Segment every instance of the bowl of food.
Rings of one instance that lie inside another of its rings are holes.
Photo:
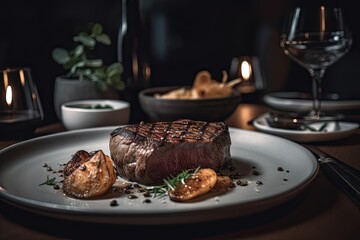
[[[90,100],[83,100],[67,102],[61,105],[62,119],[61,119],[63,124],[67,130],[71,130],[96,127],[109,126],[125,125],[129,122],[130,114],[130,105],[128,102],[119,100],[97,99]]]
[[[227,82],[226,78],[221,82],[211,79],[211,76],[206,70],[198,73],[192,86],[174,86],[156,87],[143,90],[139,94],[139,101],[142,108],[152,121],[172,121],[184,118],[195,120],[210,121],[225,121],[234,112],[241,101],[241,94],[232,87],[241,82],[238,79]]]

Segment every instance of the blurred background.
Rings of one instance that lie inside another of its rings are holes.
[[[233,59],[245,56],[258,56],[264,88],[259,90],[249,98],[244,97],[244,101],[261,101],[261,96],[266,93],[280,91],[296,91],[311,92],[311,81],[307,72],[283,53],[279,45],[279,36],[286,15],[291,7],[306,1],[264,0],[241,1],[235,0],[212,1],[206,0],[141,0],[139,9],[142,23],[141,52],[151,68],[151,76],[147,86],[184,85],[191,85],[197,72],[207,70],[217,79],[221,80],[223,69],[229,73]],[[117,44],[122,18],[122,0],[91,1],[87,0],[38,1],[12,0],[0,2],[0,68],[13,67],[30,67],[34,81],[36,82],[45,115],[44,124],[58,121],[53,106],[54,83],[56,77],[65,73],[61,66],[53,61],[51,53],[56,46],[71,49],[75,46],[72,37],[85,28],[89,22],[100,22],[112,40],[112,45],[97,48],[100,56],[107,62],[112,63],[118,59],[118,49]],[[354,7],[355,1],[343,0],[341,1],[322,1],[326,4],[336,4],[343,7],[348,27],[353,33],[353,45],[349,53],[327,70],[323,83],[323,91],[327,93],[338,93],[342,99],[360,99],[359,81],[360,69],[359,35],[360,31],[357,8]],[[126,94],[127,88],[123,92],[119,92],[119,98]]]

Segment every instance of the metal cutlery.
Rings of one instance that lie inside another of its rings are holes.
[[[321,123],[323,128],[326,128],[327,123],[334,122],[338,125],[339,121],[354,122],[359,122],[359,118],[351,117],[340,114],[333,116],[324,117],[320,120],[316,119],[310,119],[301,115],[297,113],[287,113],[269,112],[266,116],[267,123],[270,127],[277,128],[293,130],[304,130],[306,129],[314,131],[322,131],[321,129],[317,130],[312,128],[311,124],[316,123]]]
[[[303,146],[313,153],[319,162],[320,168],[325,175],[332,181],[342,190],[360,207],[360,170],[353,167],[347,164],[324,152],[318,148],[314,146],[310,145],[305,145]]]

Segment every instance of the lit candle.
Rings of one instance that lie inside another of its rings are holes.
[[[252,73],[252,69],[251,65],[248,61],[244,60],[241,64],[241,75],[244,80],[247,81],[250,79]]]
[[[27,69],[16,68],[12,69],[0,70],[0,81],[2,81],[0,85],[1,89],[0,104],[0,139],[24,139],[34,135],[35,130],[40,124],[43,117],[41,109],[39,110],[32,104],[39,101],[37,96],[36,89],[33,89],[31,79]]]
[[[12,93],[12,89],[10,85],[9,84],[6,88],[6,103],[7,103],[9,107],[11,107],[13,95]]]
[[[325,8],[326,7],[322,6],[320,8],[320,40],[324,40],[324,35],[326,28],[325,13]]]

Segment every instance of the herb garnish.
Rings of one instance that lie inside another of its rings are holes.
[[[199,171],[200,167],[200,165],[198,168],[185,170],[179,173],[178,175],[169,177],[170,178],[163,179],[164,184],[155,186],[148,187],[146,188],[149,193],[153,194],[154,199],[156,196],[161,197],[165,196],[169,190],[173,190],[175,189],[177,184],[182,183],[184,184],[184,181],[189,178],[197,172]]]
[[[88,109],[112,109],[114,108],[110,105],[106,104],[101,105],[103,104],[97,104],[93,105],[89,104],[79,104],[75,105],[69,105],[69,107],[77,108]]]
[[[326,131],[326,126],[329,124],[326,122],[322,124],[319,129],[317,129],[307,124],[305,124],[301,125],[301,129],[305,130],[309,130],[315,132],[319,132]]]
[[[46,185],[53,186],[57,184],[56,179],[56,177],[54,177],[50,179],[48,174],[47,176],[47,180],[44,182],[40,184],[39,185],[39,186]]]

